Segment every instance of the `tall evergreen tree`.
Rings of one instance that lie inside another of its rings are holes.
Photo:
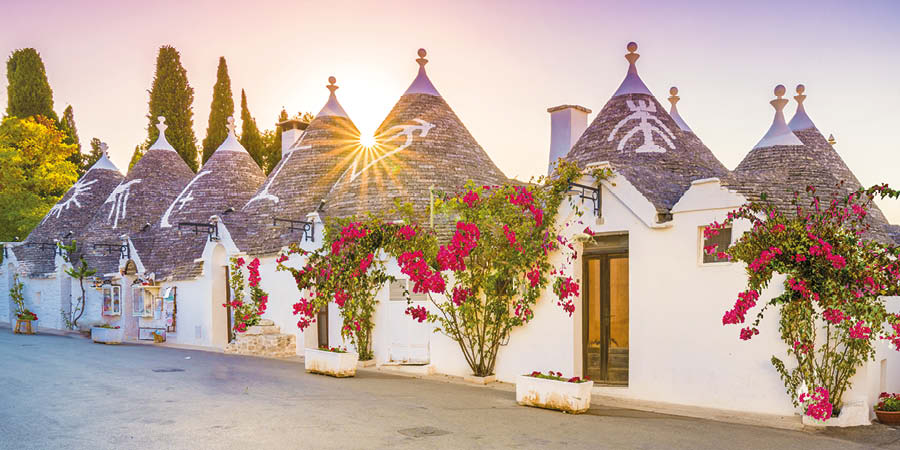
[[[216,84],[215,82],[206,135],[202,143],[203,155],[202,161],[205,165],[206,162],[227,137],[227,119],[234,115],[234,102],[225,57],[220,57],[218,66]]]
[[[257,164],[262,168],[266,168],[264,157],[265,148],[263,140],[254,118],[251,115],[248,108],[246,94],[242,88],[241,97],[241,111],[242,129],[240,138],[240,142]]]
[[[130,160],[128,167],[129,172],[135,164],[142,158],[147,149],[147,144],[142,144],[136,146],[133,154]]]
[[[85,168],[85,156],[81,152],[81,146],[77,131],[77,128],[75,123],[73,107],[69,104],[65,110],[59,124],[59,130],[65,133],[66,137],[64,143],[75,146],[77,151],[72,154],[69,159],[77,168],[79,179],[88,170],[89,166]]]
[[[33,48],[16,49],[7,60],[7,74],[8,84],[7,91],[8,99],[6,112],[7,116],[25,118],[37,115],[41,115],[53,120],[54,124],[58,122],[58,117],[53,109],[53,94],[47,78],[45,67],[39,53]]]
[[[176,150],[192,170],[196,171],[199,167],[197,141],[193,129],[193,116],[192,105],[195,93],[188,83],[186,72],[180,61],[180,55],[174,47],[168,46],[162,46],[159,51],[153,83],[150,91],[149,110],[148,138],[146,142],[147,148],[157,140],[159,131],[156,127],[159,115],[165,117],[168,128],[166,132],[167,140]]]
[[[99,138],[93,137],[90,142],[91,150],[89,154],[83,155],[83,165],[85,172],[91,168],[100,158],[102,155],[101,145],[101,141]]]
[[[263,168],[266,174],[269,174],[280,161],[282,154],[282,132],[281,127],[276,125],[274,133],[268,130],[264,133],[264,140],[266,141],[265,160],[265,165]],[[278,117],[277,123],[278,123],[288,120],[289,116],[285,109],[282,109]]]

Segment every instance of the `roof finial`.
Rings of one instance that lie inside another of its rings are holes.
[[[679,91],[677,87],[673,86],[669,89],[670,97],[667,98],[670,101],[671,105],[669,113],[672,118],[681,130],[688,132],[693,132],[683,119],[681,117],[677,109],[677,103],[681,98],[677,95]]]
[[[796,91],[798,95],[792,97],[796,100],[800,107],[802,107],[803,103],[803,102],[807,96],[805,95],[804,94],[805,90],[805,86],[802,84],[798,84],[796,87]]]
[[[108,157],[108,147],[107,143],[103,142],[101,142],[99,146],[99,149],[102,155]]]
[[[775,108],[777,112],[781,113],[788,102],[788,100],[783,98],[786,92],[785,86],[779,83],[774,89],[774,94],[778,97],[769,103]]]
[[[333,76],[329,76],[328,80],[329,84],[327,87],[331,93],[333,95],[335,91],[340,87],[336,85],[335,86],[336,78]]]
[[[675,109],[677,103],[680,99],[681,98],[677,95],[679,91],[677,87],[673,86],[674,87],[671,87],[669,91],[670,95],[668,98],[671,104],[673,109]]]
[[[429,61],[425,58],[427,54],[427,51],[423,48],[419,48],[421,49],[418,49],[417,53],[419,57],[416,61],[422,67],[424,67],[427,63]]]
[[[226,126],[229,131],[229,134],[234,134],[235,132],[235,120],[233,116],[229,116],[227,119],[227,124]]]
[[[626,47],[629,53],[624,56],[629,63],[629,65],[626,76],[622,83],[613,95],[613,97],[625,94],[641,94],[652,95],[649,90],[637,74],[636,63],[640,55],[635,53],[638,48],[637,42],[629,42]]]
[[[160,134],[164,134],[166,129],[169,127],[165,124],[166,120],[164,116],[158,116],[158,122],[156,126],[160,133]]]
[[[832,133],[830,134],[828,138],[828,143],[833,146],[836,145],[836,140]]]
[[[775,110],[775,115],[772,123],[767,133],[753,148],[759,148],[775,146],[798,145],[804,144],[796,137],[788,126],[785,121],[783,110],[789,100],[783,98],[787,90],[784,85],[778,84],[774,89],[774,93],[777,98],[769,102]]]

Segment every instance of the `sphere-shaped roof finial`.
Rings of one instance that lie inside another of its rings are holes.
[[[336,83],[336,78],[333,76],[329,76],[328,81],[332,85]]]
[[[338,88],[339,87],[335,84],[337,79],[333,76],[329,76],[328,81],[329,81],[329,85],[325,87],[327,87],[331,93],[332,95]]]
[[[629,53],[633,53],[637,51],[638,47],[637,43],[632,41],[633,42],[629,42],[626,47]]]
[[[423,48],[419,48],[421,49],[418,49],[417,53],[420,58],[425,58],[427,55],[427,51]]]
[[[805,86],[802,84],[798,84],[796,87],[796,92],[801,95],[804,94],[805,90]]]
[[[677,87],[673,86],[672,86],[669,91],[670,95],[674,96],[678,95],[678,93],[679,91]]]
[[[786,92],[786,89],[784,85],[780,84],[778,84],[774,89],[774,93],[776,97],[780,98],[784,96]]]
[[[227,124],[226,126],[229,132],[229,134],[234,134],[235,130],[235,120],[233,116],[229,116],[227,119]]]
[[[423,67],[427,64],[428,60],[424,57],[427,55],[427,51],[423,48],[419,48],[417,52],[419,58],[416,60],[420,67]]]
[[[168,127],[165,122],[166,122],[166,120],[164,116],[158,116],[158,122],[156,126],[160,133],[164,133],[165,131]]]

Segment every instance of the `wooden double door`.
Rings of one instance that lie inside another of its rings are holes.
[[[599,383],[624,385],[628,385],[629,355],[629,262],[626,236],[623,242],[620,236],[594,248],[586,247],[584,258],[584,322],[583,327],[584,373]]]

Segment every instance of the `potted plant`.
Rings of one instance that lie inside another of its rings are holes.
[[[91,327],[91,338],[95,343],[112,344],[121,344],[124,338],[124,330],[119,327],[121,326],[114,326],[105,323],[103,324]]]
[[[346,348],[328,347],[323,346],[318,349],[307,348],[305,351],[305,368],[307,372],[332,376],[337,377],[354,377],[359,359],[359,354],[354,352],[348,352]]]
[[[530,374],[518,376],[516,387],[516,401],[521,405],[552,409],[574,414],[586,412],[590,406],[593,383],[590,379],[577,377],[565,378],[561,372],[550,371],[546,374],[536,371]]]
[[[32,322],[38,320],[38,316],[33,312],[28,309],[23,309],[22,311],[16,314],[17,319],[17,323],[14,332],[20,334],[33,334]]]
[[[896,393],[889,394],[885,392],[880,394],[878,403],[874,407],[875,413],[878,419],[882,424],[889,425],[900,425],[900,394]]]

